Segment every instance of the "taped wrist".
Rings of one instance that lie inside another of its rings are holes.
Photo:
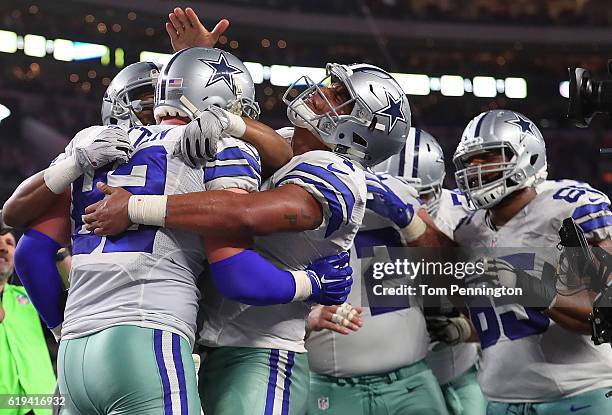
[[[295,281],[295,293],[292,301],[305,301],[311,296],[312,292],[312,283],[307,271],[290,271]]]
[[[128,202],[128,216],[133,223],[163,227],[165,225],[167,201],[167,195],[132,195]]]
[[[244,136],[246,129],[246,124],[242,117],[238,115],[232,113],[225,110],[223,110],[228,120],[229,124],[224,130],[227,134],[231,136],[236,138],[240,138]]]
[[[425,222],[415,213],[411,222],[405,227],[400,230],[400,232],[405,243],[409,243],[414,241],[424,234],[426,230],[427,226]]]
[[[225,297],[248,305],[267,305],[284,304],[293,301],[296,295],[297,282],[292,273],[287,271],[281,270],[252,250],[246,250],[220,261],[211,263],[209,268],[213,282],[218,291]]]
[[[57,162],[46,169],[43,176],[45,184],[49,189],[49,190],[55,194],[61,194],[75,180],[83,174],[78,164],[74,155],[71,155]]]

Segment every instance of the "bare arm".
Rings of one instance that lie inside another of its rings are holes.
[[[280,232],[298,232],[317,228],[323,221],[322,207],[312,195],[297,185],[288,184],[277,188],[257,193],[241,194],[220,190],[167,196],[164,207],[165,219],[159,226],[199,233],[209,239],[213,237],[236,237],[249,238],[256,235],[264,235]],[[103,200],[86,208],[84,219],[88,230],[94,230],[97,235],[116,235],[124,231],[132,224],[128,212],[128,204],[132,194],[122,188],[115,188],[98,182],[98,188],[107,195]]]
[[[426,231],[418,238],[409,244],[409,246],[418,247],[452,247],[456,246],[455,242],[450,239],[442,232],[438,229],[433,220],[426,210],[427,209],[421,208],[417,214],[426,224]]]
[[[293,152],[289,143],[272,128],[258,121],[246,117],[242,117],[246,124],[246,131],[241,139],[251,144],[256,148],[260,155],[262,160],[264,171],[264,177],[269,177],[277,170],[286,164],[293,156]]]
[[[281,232],[298,232],[317,228],[321,223],[323,218],[321,204],[309,193],[297,185],[289,184],[270,190],[247,194],[234,194],[223,191],[212,191],[168,196],[165,227],[193,231],[206,235],[218,233],[248,236],[263,235]]]
[[[2,210],[3,218],[6,224],[13,227],[22,228],[28,227],[36,219],[42,216],[50,207],[61,202],[62,198],[67,194],[69,195],[69,189],[67,189],[64,195],[54,194],[46,185],[44,181],[44,170],[30,177],[21,183],[6,202]]]

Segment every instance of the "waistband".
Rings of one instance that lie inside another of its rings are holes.
[[[408,378],[430,369],[423,359],[412,364],[389,372],[372,375],[365,375],[350,377],[337,377],[311,372],[311,378],[316,381],[331,383],[335,383],[339,385],[354,385],[361,384],[363,385],[381,383],[391,383],[395,381]]]

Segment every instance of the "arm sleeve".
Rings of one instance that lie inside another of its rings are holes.
[[[16,249],[14,259],[16,272],[23,284],[32,302],[42,319],[49,328],[53,328],[59,325],[63,320],[62,296],[64,289],[61,277],[57,268],[55,259],[57,252],[61,247],[58,243],[48,236],[35,230],[30,229],[26,231],[20,239]]]
[[[294,298],[296,290],[295,279],[291,273],[277,268],[253,250],[244,250],[232,257],[210,264],[210,272],[216,288],[226,298],[246,304],[259,306],[290,303]]]
[[[259,155],[256,149],[251,145],[241,140],[230,137],[226,137],[221,140],[219,148],[216,154],[215,160],[206,163],[204,167],[204,181],[206,190],[222,190],[230,188],[236,188],[245,190],[249,192],[258,191],[261,185],[261,163]]]

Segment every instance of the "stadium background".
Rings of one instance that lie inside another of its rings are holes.
[[[612,163],[599,155],[599,147],[612,147],[612,132],[609,120],[602,116],[587,130],[576,129],[565,117],[567,66],[583,66],[603,75],[612,45],[612,11],[605,0],[512,0],[353,0],[241,0],[176,2],[161,0],[65,0],[41,1],[2,0],[0,8],[0,118],[7,117],[0,123],[0,199],[3,203],[22,179],[46,166],[78,130],[100,122],[100,102],[105,89],[114,75],[124,66],[146,56],[142,52],[168,53],[172,50],[163,25],[174,6],[192,6],[209,29],[223,16],[232,24],[218,46],[251,63],[264,122],[276,127],[287,125],[282,97],[288,83],[304,71],[319,77],[325,62],[370,62],[397,73],[410,98],[414,126],[423,127],[439,139],[447,156],[447,186],[455,187],[450,158],[466,122],[486,109],[505,108],[521,111],[540,126],[547,143],[551,179],[570,177],[586,181],[610,194],[612,186]]]

